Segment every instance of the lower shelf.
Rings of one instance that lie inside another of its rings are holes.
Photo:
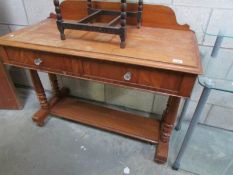
[[[53,115],[75,121],[80,123],[99,128],[124,135],[141,140],[156,144],[159,139],[159,134],[160,122],[154,119],[142,117],[137,115],[119,111],[91,104],[82,101],[76,100],[78,99],[68,97],[63,99],[59,102],[51,109],[50,113]]]

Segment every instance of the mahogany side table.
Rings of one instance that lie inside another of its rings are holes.
[[[135,18],[128,18],[127,43],[125,49],[119,48],[119,37],[116,35],[101,33],[83,31],[65,30],[66,40],[60,40],[60,34],[57,29],[55,15],[37,24],[15,32],[11,33],[0,38],[0,58],[4,64],[20,67],[24,69],[29,69],[31,76],[41,107],[33,117],[33,121],[41,127],[49,114],[78,122],[87,125],[128,136],[137,139],[149,142],[158,145],[156,150],[155,159],[157,163],[166,163],[168,155],[169,140],[174,126],[181,97],[189,97],[195,82],[197,76],[202,73],[202,68],[200,62],[199,53],[195,33],[190,30],[188,25],[181,25],[177,24],[174,12],[169,7],[154,5],[144,5],[144,10],[142,16],[142,25],[140,29],[134,26],[138,23]],[[66,88],[59,89],[57,81],[56,74],[107,83],[121,86],[125,86],[155,92],[166,94],[170,97],[161,121],[132,114],[93,105],[81,101],[68,96],[69,92]],[[61,5],[61,11],[63,18],[71,20],[77,20],[87,16],[86,1],[64,1]],[[38,70],[43,71],[48,73],[53,89],[53,98],[49,101],[47,100],[44,89],[37,72]],[[119,9],[120,3],[100,2],[93,2],[94,8],[107,9]],[[133,11],[138,8],[138,4],[128,3],[128,9]],[[103,17],[98,22],[108,20]]]

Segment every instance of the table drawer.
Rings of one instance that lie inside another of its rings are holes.
[[[137,82],[137,78],[138,70],[133,67],[130,67],[126,65],[102,61],[89,61],[83,60],[82,62],[83,72],[83,76],[86,77],[92,78],[105,80],[108,81],[122,82],[135,83]]]
[[[25,49],[21,49],[8,47],[4,50],[6,50],[8,57],[8,61],[13,64],[30,68],[35,68],[35,69],[48,71],[61,73],[64,74],[71,74],[78,75],[79,73],[79,60],[76,59],[70,56],[62,56],[64,55],[50,53],[35,51]]]
[[[157,69],[143,67],[124,64],[116,63],[101,61],[83,60],[82,63],[83,71],[82,76],[91,79],[95,79],[108,82],[115,84],[121,84],[150,90],[157,91],[179,95],[180,90],[183,86],[184,74],[179,72],[169,71]]]
[[[149,68],[147,69],[140,69],[138,76],[138,84],[144,86],[148,87],[149,89],[152,88],[152,89],[154,88],[165,92],[169,92],[178,93],[180,89],[183,79],[183,73],[171,71],[157,69],[153,69]]]
[[[150,68],[142,66],[138,66],[126,64],[107,61],[95,60],[70,56],[59,54],[36,51],[11,47],[5,47],[6,54],[2,54],[4,63],[12,65],[31,69],[35,69],[48,72],[60,74],[80,77],[81,78],[95,80],[109,83],[117,85],[122,85],[153,91],[165,93],[178,96],[189,97],[193,87],[196,77],[196,75],[189,74],[175,71],[167,70],[156,68]]]

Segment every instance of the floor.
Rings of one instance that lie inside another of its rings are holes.
[[[181,168],[178,172],[171,169],[171,164],[174,160],[179,148],[185,132],[187,128],[187,124],[185,122],[180,132],[174,131],[172,138],[169,161],[166,165],[159,165],[153,162],[155,149],[154,145],[138,141],[92,128],[54,117],[50,118],[47,124],[41,128],[35,125],[31,120],[32,114],[36,111],[39,106],[35,94],[32,90],[24,89],[18,89],[20,96],[25,103],[24,109],[19,111],[9,110],[0,110],[0,175],[39,175],[43,174],[56,175],[123,175],[125,170],[130,170],[124,174],[141,175],[188,175],[192,174],[209,175],[233,175],[233,132],[226,131],[206,126],[200,125],[197,129],[186,153],[181,163]]]

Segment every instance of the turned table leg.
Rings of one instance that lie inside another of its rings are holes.
[[[50,108],[54,106],[52,105],[54,105],[60,100],[65,97],[69,95],[70,92],[69,89],[64,87],[60,89],[58,83],[57,76],[54,74],[48,73],[48,74],[50,81],[52,89],[53,97],[50,101]]]
[[[61,94],[60,93],[59,87],[58,83],[57,76],[54,74],[49,73],[48,75],[50,80],[51,85],[53,94],[53,96],[60,97]]]
[[[181,98],[177,97],[170,96],[168,101],[166,110],[164,112],[163,117],[161,122],[160,137],[158,145],[156,151],[155,157],[155,161],[158,163],[166,163],[168,155],[169,143],[170,138],[174,125],[176,118],[179,105],[180,101],[180,99]]]
[[[40,127],[41,126],[44,124],[44,121],[47,116],[49,112],[49,104],[46,97],[44,89],[38,74],[36,70],[30,70],[30,73],[33,85],[37,95],[38,99],[40,103],[41,108],[33,117],[33,121],[37,123]]]
[[[178,119],[177,123],[175,127],[175,130],[179,131],[181,128],[182,122],[184,118],[188,108],[190,101],[190,100],[188,97],[187,100],[186,98],[183,106],[183,109],[182,109],[180,117]]]

